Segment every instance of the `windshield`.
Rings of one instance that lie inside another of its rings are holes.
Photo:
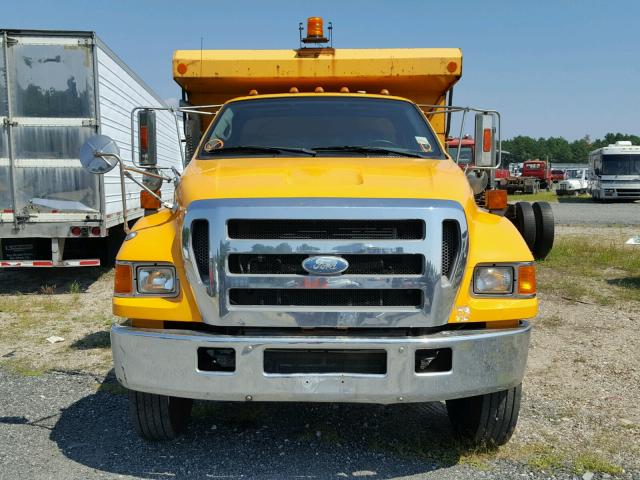
[[[536,163],[532,163],[530,164],[526,164],[524,165],[524,169],[531,170],[537,170],[542,168],[542,164]]]
[[[567,170],[565,175],[567,179],[581,179],[583,174],[583,170]]]
[[[640,154],[611,154],[602,156],[602,175],[640,175]]]
[[[472,147],[468,146],[468,147],[463,146],[460,150],[459,164],[464,165],[471,164],[473,159],[473,152]],[[458,146],[448,147],[448,152],[451,157],[455,162],[458,152]]]
[[[284,153],[288,155],[314,155],[333,156],[356,155],[379,156],[405,152],[410,155],[428,158],[444,158],[433,132],[416,106],[408,102],[390,99],[322,96],[317,98],[312,97],[256,99],[232,102],[224,106],[216,117],[200,152],[202,159],[223,156],[272,156]],[[343,147],[366,147],[372,150],[352,149],[348,150]]]

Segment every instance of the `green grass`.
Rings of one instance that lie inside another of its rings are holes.
[[[79,283],[76,281],[74,281],[70,284],[69,291],[72,294],[78,294],[81,292],[81,288]]]
[[[585,301],[602,305],[610,305],[623,301],[640,301],[640,249],[629,247],[612,240],[603,240],[595,241],[586,237],[567,237],[557,239],[549,256],[539,263],[541,289],[576,301]]]
[[[576,474],[580,475],[588,471],[595,473],[605,473],[611,475],[623,473],[623,469],[619,466],[614,464],[595,454],[589,453],[578,455],[574,462],[573,469]]]
[[[516,194],[508,195],[508,200],[513,202],[518,201],[523,201],[532,202],[537,201],[558,202],[558,198],[554,192],[548,192],[543,190],[535,194]]]

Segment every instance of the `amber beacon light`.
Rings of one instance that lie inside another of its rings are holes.
[[[307,22],[307,36],[301,39],[303,43],[326,43],[330,40],[324,35],[324,26],[322,17],[313,16],[315,17],[308,17]],[[329,28],[331,29],[331,24]]]

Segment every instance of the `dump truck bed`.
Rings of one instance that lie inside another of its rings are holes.
[[[173,74],[176,81],[186,93],[188,100],[192,105],[221,104],[233,98],[246,95],[251,90],[257,90],[259,94],[287,93],[294,86],[301,92],[312,92],[319,86],[326,92],[338,92],[345,86],[351,92],[364,91],[368,93],[378,93],[385,88],[390,94],[407,98],[419,104],[444,104],[446,94],[462,75],[462,54],[460,49],[450,48],[380,49],[356,49],[304,48],[296,50],[178,50],[173,55]],[[431,120],[434,127],[440,135],[444,135],[444,115],[435,115]]]

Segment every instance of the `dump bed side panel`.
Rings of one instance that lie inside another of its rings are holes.
[[[316,87],[322,87],[325,92],[338,92],[344,86],[352,92],[380,93],[382,89],[388,90],[390,94],[407,98],[419,104],[443,104],[446,94],[462,75],[462,55],[459,49],[428,49],[341,49],[259,50],[211,50],[201,51],[183,50],[175,52],[173,62],[174,79],[186,92],[190,103],[194,105],[221,104],[233,98],[245,95],[254,88],[261,94],[285,93],[295,86],[300,92],[313,92]],[[444,141],[444,115],[434,115],[431,120],[434,127]],[[210,118],[203,122],[203,129],[208,125]]]
[[[164,107],[163,102],[152,93],[145,84],[107,49],[100,43],[97,52],[98,69],[99,117],[102,134],[112,137],[118,144],[121,156],[127,165],[132,165],[132,155],[138,160],[137,117],[134,123],[134,147],[132,153],[131,144],[131,111],[136,107]],[[174,116],[166,111],[156,111],[157,153],[158,167],[173,167],[182,170],[182,160],[178,135]],[[104,180],[107,225],[122,223],[122,211],[119,170],[115,169],[105,175]],[[126,184],[129,218],[142,215],[139,200],[140,187],[127,180]],[[165,182],[162,188],[162,197],[167,200],[171,200],[173,193],[173,185]]]

